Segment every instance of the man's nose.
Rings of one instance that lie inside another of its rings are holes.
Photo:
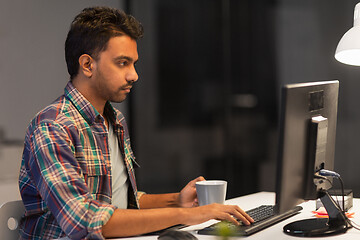
[[[135,68],[135,67],[134,65],[128,73],[126,77],[126,80],[129,82],[136,82],[138,80],[138,76],[137,72]]]

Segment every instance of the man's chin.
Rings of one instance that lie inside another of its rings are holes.
[[[108,101],[115,103],[120,103],[124,101],[125,99],[126,101],[126,96],[125,96],[121,98],[113,98]]]

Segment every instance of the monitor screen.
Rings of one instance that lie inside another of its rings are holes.
[[[324,81],[294,84],[285,85],[282,89],[281,96],[280,122],[279,129],[279,145],[277,171],[276,192],[276,203],[279,213],[285,212],[305,200],[315,199],[318,197],[317,193],[318,188],[328,190],[331,186],[330,182],[325,181],[317,186],[315,184],[314,173],[321,169],[333,170],[334,164],[335,140],[337,113],[339,81],[336,80],[332,81]]]

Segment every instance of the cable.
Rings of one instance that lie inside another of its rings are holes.
[[[336,173],[336,172],[324,169],[320,169],[322,170],[319,170],[319,174],[323,176],[330,176],[338,178],[340,178],[340,174]]]
[[[360,225],[357,224],[348,218],[347,217],[347,222],[350,226],[359,231],[360,231]]]
[[[341,211],[344,217],[347,224],[357,230],[360,231],[360,225],[357,224],[351,220],[346,216],[345,209],[345,199],[344,186],[343,181],[340,175],[341,174],[335,173],[337,172],[322,169],[319,172],[320,175],[315,174],[316,177],[324,179],[325,178],[327,179],[326,175],[327,176],[329,176],[334,177],[338,179],[341,185],[342,197],[342,210],[341,208],[339,205],[338,199],[335,203],[342,211]],[[330,183],[330,180],[329,181]]]
[[[340,182],[342,191],[343,203],[343,211],[344,215],[346,218],[347,223],[352,227],[357,230],[360,231],[360,225],[356,223],[352,220],[346,216],[345,211],[344,203],[345,201],[344,202],[345,195],[344,190],[344,186],[342,178],[339,176],[338,178]]]
[[[314,178],[316,178],[328,181],[330,184],[332,188],[333,183],[332,185],[332,183],[327,177],[320,175],[319,175],[315,173],[314,176]]]
[[[314,178],[316,178],[328,181],[331,187],[330,188],[334,187],[333,186],[333,184],[330,180],[330,179],[324,176],[320,175],[316,173],[314,174]],[[343,208],[341,209],[339,201],[337,198],[337,197],[336,195],[336,199],[335,203],[336,205],[342,212],[344,215],[344,205]],[[344,194],[343,195],[344,197]]]
[[[319,171],[319,174],[321,175],[315,174],[315,177],[320,178],[325,180],[326,178],[331,184],[331,181],[326,177],[329,176],[334,177],[338,179],[341,185],[342,197],[342,210],[340,207],[338,202],[339,201],[335,202],[342,211],[343,215],[345,218],[346,223],[355,229],[359,231],[360,231],[360,225],[356,223],[352,220],[346,216],[345,211],[345,199],[344,184],[340,174],[337,173],[333,171],[323,169]]]
[[[342,197],[342,211],[344,214],[345,216],[345,199],[344,186],[343,181],[340,175],[341,174],[336,173],[336,172],[324,169],[320,169],[319,172],[320,176],[326,177],[329,176],[339,179],[340,185],[341,183]]]
[[[356,223],[352,220],[346,216],[345,211],[345,199],[344,186],[343,181],[340,175],[340,174],[337,173],[332,171],[326,170],[325,171],[324,169],[319,171],[320,175],[326,178],[326,176],[331,176],[336,178],[339,179],[340,185],[341,183],[342,199],[342,210],[343,216],[344,216],[347,223],[348,224],[355,229],[359,231],[360,231],[360,225]],[[337,200],[337,204],[340,209],[339,204]]]

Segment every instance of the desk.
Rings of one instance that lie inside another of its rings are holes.
[[[284,225],[293,221],[305,219],[313,217],[311,211],[315,209],[315,201],[309,201],[302,204],[303,209],[301,213],[274,225],[270,227],[245,238],[251,240],[255,240],[274,239],[279,240],[292,239],[296,240],[301,239],[311,239],[309,238],[303,238],[290,236],[285,234],[282,229]],[[247,210],[254,208],[261,205],[271,204],[275,204],[275,193],[269,192],[261,192],[252,194],[232,199],[226,201],[226,204],[239,205],[242,209]],[[217,236],[200,235],[196,234],[196,230],[201,229],[212,224],[218,222],[215,220],[211,220],[201,224],[192,226],[182,229],[193,233],[198,239],[211,240],[218,240]],[[326,237],[326,239],[360,239],[360,231],[353,229],[350,229],[344,234]],[[353,207],[349,212],[356,212],[352,219],[355,223],[360,224],[360,199],[354,199]],[[157,236],[137,236],[139,237],[123,238],[116,238],[119,240],[127,239],[132,240],[148,240],[157,239]],[[314,238],[317,239],[325,239],[323,238]]]

